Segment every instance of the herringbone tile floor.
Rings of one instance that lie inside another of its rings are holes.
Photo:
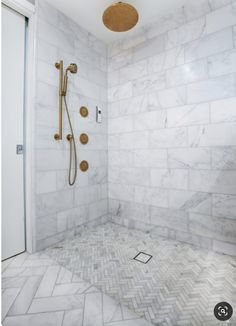
[[[124,227],[109,223],[92,229],[87,229],[73,239],[62,242],[58,245],[48,249],[46,253],[60,264],[66,267],[81,278],[88,281],[119,302],[126,306],[140,316],[145,318],[155,325],[168,326],[197,326],[236,325],[236,312],[228,322],[220,322],[213,316],[214,305],[222,301],[227,301],[236,309],[236,258],[200,249],[190,245],[162,238],[152,239],[149,234],[136,230],[130,230]],[[154,256],[146,265],[132,259],[140,250]]]
[[[134,313],[118,303],[95,287],[79,278],[79,277],[62,266],[58,265],[53,259],[42,253],[30,255],[26,253],[22,254],[7,260],[2,263],[2,320],[3,326],[147,326],[151,324],[145,320],[140,318]]]

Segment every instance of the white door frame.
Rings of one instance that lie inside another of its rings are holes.
[[[36,57],[36,13],[35,6],[26,0],[2,0],[2,3],[28,18],[28,22],[26,44],[26,53],[25,76],[25,84],[24,127],[24,185],[25,191],[24,195],[25,199],[25,219],[26,229],[25,233],[26,241],[26,250],[30,253],[34,252],[36,248],[35,225],[35,166],[34,143],[34,124],[35,94]]]

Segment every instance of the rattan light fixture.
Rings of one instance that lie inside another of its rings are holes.
[[[131,5],[127,3],[122,2],[118,2],[111,5],[104,11],[103,16],[103,22],[106,27],[112,31],[117,32],[124,32],[129,30],[135,26],[137,24],[139,17],[137,10]]]

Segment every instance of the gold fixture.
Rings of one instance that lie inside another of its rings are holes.
[[[104,11],[103,16],[103,22],[106,27],[112,31],[117,32],[122,32],[127,31],[134,27],[137,24],[139,17],[137,10],[131,5],[127,3],[119,2],[118,2],[111,5]]]
[[[82,117],[87,117],[88,115],[88,111],[87,107],[83,106],[80,108],[80,113]]]
[[[83,144],[87,144],[89,139],[87,134],[83,133],[80,135],[80,142]]]
[[[77,157],[75,139],[74,135],[68,107],[66,99],[67,90],[68,78],[68,71],[72,73],[77,73],[77,65],[73,63],[72,63],[67,67],[63,79],[63,62],[61,59],[59,62],[55,63],[55,67],[59,70],[59,132],[54,135],[54,139],[57,140],[62,140],[62,114],[63,98],[66,111],[70,129],[71,134],[68,134],[66,138],[70,143],[70,153],[69,170],[69,174],[68,179],[69,185],[73,185],[75,183],[77,174]],[[72,179],[72,157],[74,154],[74,174]]]
[[[89,166],[88,162],[86,160],[82,160],[84,161],[81,161],[80,166],[81,171],[86,172],[88,170]]]

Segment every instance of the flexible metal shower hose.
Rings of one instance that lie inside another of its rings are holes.
[[[69,170],[68,181],[70,186],[74,185],[77,175],[77,156],[75,140],[73,129],[70,117],[66,99],[66,96],[64,96],[64,102],[68,119],[69,124],[72,137],[69,141],[70,143],[70,153]],[[74,151],[74,163],[75,171],[72,179],[72,163],[73,149]]]

